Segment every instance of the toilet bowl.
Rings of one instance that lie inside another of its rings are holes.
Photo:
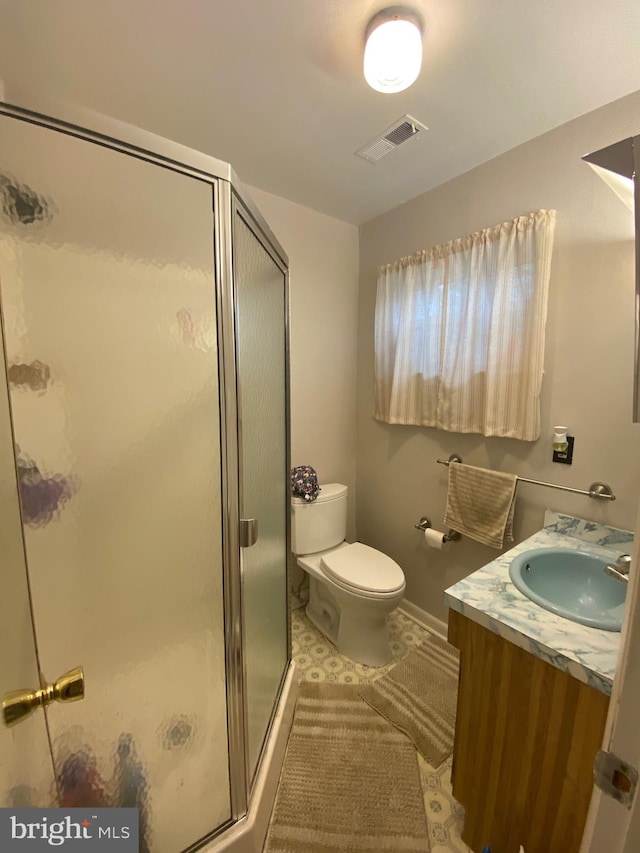
[[[292,498],[292,545],[298,564],[310,577],[309,598],[306,613],[311,622],[336,645],[340,653],[358,662],[371,666],[381,666],[390,662],[392,655],[388,636],[387,617],[402,601],[406,584],[401,567],[387,555],[362,543],[347,543],[344,539],[346,532],[347,487],[341,484],[324,484],[316,500],[308,503],[300,498]]]

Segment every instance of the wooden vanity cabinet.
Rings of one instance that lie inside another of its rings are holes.
[[[453,795],[465,808],[463,840],[476,853],[489,844],[493,853],[518,853],[521,844],[528,853],[578,853],[593,785],[593,763],[596,752],[601,748],[609,697],[454,611],[449,612],[448,640],[460,651],[460,675],[452,775]]]

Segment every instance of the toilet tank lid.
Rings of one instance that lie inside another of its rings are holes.
[[[320,484],[320,490],[315,501],[307,501],[302,497],[292,496],[291,500],[294,505],[311,505],[333,500],[344,497],[347,493],[348,489],[346,485],[335,483],[329,484]]]

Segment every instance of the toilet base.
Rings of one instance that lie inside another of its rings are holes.
[[[374,667],[378,667],[388,664],[392,658],[387,625],[387,615],[398,606],[399,600],[376,602],[374,608],[366,600],[362,603],[352,595],[339,589],[329,590],[327,585],[310,575],[310,597],[305,612],[312,624],[337,647],[339,653],[359,663]]]
[[[339,611],[331,601],[327,600],[326,596],[314,595],[310,594],[310,599],[305,609],[305,613],[308,618],[317,629],[335,645],[337,646],[340,617]],[[310,579],[310,585],[318,582],[313,578]]]
[[[358,610],[357,606],[349,611],[349,618],[341,619],[339,627],[337,646],[340,653],[356,661],[369,666],[378,667],[388,664],[392,659],[392,655],[389,641],[387,619],[387,612],[377,613],[369,610],[353,613]]]

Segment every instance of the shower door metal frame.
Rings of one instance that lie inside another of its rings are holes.
[[[212,283],[216,305],[218,345],[218,369],[220,409],[224,624],[231,821],[217,827],[189,848],[195,850],[226,830],[247,813],[251,795],[248,775],[245,679],[242,634],[242,591],[239,529],[240,485],[240,457],[237,367],[235,286],[233,275],[232,212],[234,203],[241,205],[250,228],[285,275],[285,334],[286,466],[283,477],[287,478],[290,465],[288,274],[288,257],[230,165],[213,157],[116,120],[66,104],[44,101],[30,95],[20,97],[21,105],[0,100],[0,114],[91,142],[199,180],[210,185],[212,193],[214,258],[214,279]],[[287,660],[265,741],[267,742],[288,670],[291,666],[291,637],[287,618]],[[286,510],[286,552],[290,552],[290,518]],[[285,562],[288,594],[288,558]]]
[[[290,447],[290,427],[289,310],[289,277],[287,259],[278,255],[242,197],[228,184],[220,184],[221,194],[226,196],[221,218],[230,224],[230,241],[227,246],[231,253],[231,261],[233,265],[233,226],[235,215],[239,215],[284,276],[284,303],[283,330],[285,338],[285,474],[286,479],[291,468]],[[250,771],[248,721],[245,714],[243,735],[244,743],[246,790],[252,792],[273,725],[277,705],[277,701],[273,708],[263,741],[253,780]],[[238,461],[238,494],[237,507],[243,506],[243,459],[240,450],[242,446],[242,411],[240,390],[241,378],[236,370],[235,404],[236,408],[236,433],[238,444],[238,451],[235,457]],[[291,629],[289,591],[289,573],[288,556],[291,551],[290,511],[285,501],[286,548],[285,559],[285,590],[287,619],[286,630],[288,660],[291,661]],[[234,311],[234,342],[239,341],[237,288],[233,286],[230,302]],[[239,555],[239,566],[234,575],[242,584],[244,575],[243,564],[243,548],[237,548],[235,552]],[[285,665],[277,692],[278,698],[282,692],[288,669]],[[243,673],[243,684],[247,684],[246,657],[243,653],[242,657]],[[240,607],[244,624],[244,597],[240,595]],[[239,363],[235,353],[235,364]],[[239,644],[244,645],[242,637]]]

